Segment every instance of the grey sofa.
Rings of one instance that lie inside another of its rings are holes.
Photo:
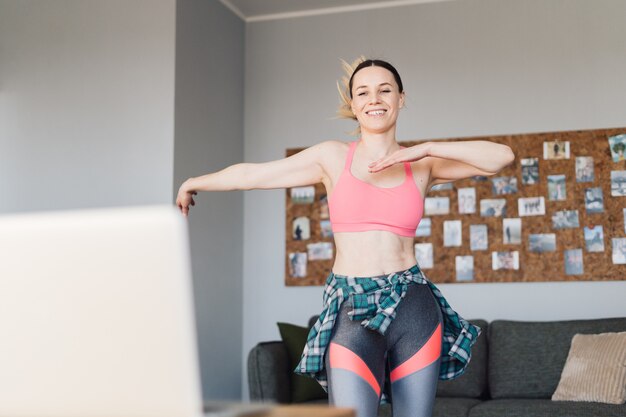
[[[433,416],[442,417],[626,417],[626,404],[618,405],[590,402],[552,401],[551,397],[558,385],[563,367],[567,358],[572,337],[577,333],[589,334],[626,331],[626,317],[620,318],[538,322],[496,320],[490,323],[479,319],[469,321],[484,329],[472,350],[472,359],[465,373],[456,379],[449,381],[439,380]],[[279,341],[261,342],[251,350],[248,357],[248,375],[251,400],[290,403],[290,383],[291,367],[284,344]],[[387,404],[380,406],[379,416],[392,416],[391,407]],[[324,403],[328,400],[317,400],[309,403]]]

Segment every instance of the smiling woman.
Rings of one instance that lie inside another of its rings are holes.
[[[405,98],[405,94],[401,89],[401,85],[393,80],[392,73],[383,67],[376,66],[372,66],[361,72],[357,78],[358,83],[352,89],[354,96],[351,101],[351,110],[358,121],[362,129],[366,129],[373,133],[383,133],[390,129],[397,121],[399,109],[403,107]]]
[[[398,108],[402,108],[404,104],[405,95],[400,75],[394,67],[385,61],[379,60],[367,60],[363,57],[351,65],[344,61],[343,62],[344,69],[347,73],[343,80],[343,88],[338,84],[339,91],[342,102],[338,110],[338,114],[340,117],[352,119],[359,121],[359,126],[355,132],[360,132],[360,124],[362,121],[357,115],[357,109],[367,100],[367,96],[379,92],[387,97],[399,98]],[[354,86],[354,76],[365,67],[371,67],[374,71],[378,72],[377,76],[382,76],[380,84],[368,86],[368,82],[372,83],[372,77],[360,80],[359,85]],[[377,117],[384,116],[389,109],[382,107],[377,109],[371,109],[367,110],[367,115]],[[393,76],[393,81],[389,79],[389,75]],[[373,87],[373,90],[369,91],[368,87]]]
[[[331,404],[357,409],[357,417],[375,417],[379,404],[393,396],[393,416],[431,416],[438,379],[454,379],[464,372],[470,360],[472,346],[480,335],[481,329],[465,320],[452,309],[436,286],[425,277],[415,258],[414,235],[423,213],[424,197],[432,185],[480,175],[494,175],[515,159],[509,146],[485,141],[425,142],[409,147],[401,147],[396,138],[397,121],[405,101],[405,92],[398,70],[383,60],[361,58],[352,64],[344,63],[346,74],[338,86],[342,102],[338,111],[339,116],[357,120],[359,139],[354,141],[325,140],[287,158],[263,163],[239,163],[217,172],[189,179],[180,186],[176,203],[186,217],[195,194],[200,191],[284,188],[323,183],[327,191],[330,219],[337,253],[324,290],[324,309],[310,332],[301,360],[294,372],[313,377],[328,391]],[[385,375],[391,374],[390,384],[385,386]]]

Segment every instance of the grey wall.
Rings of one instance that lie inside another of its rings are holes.
[[[172,204],[179,184],[188,177],[216,170],[243,159],[243,72],[244,24],[217,1],[127,0],[0,0],[0,213],[151,204]],[[239,398],[241,393],[242,283],[242,230],[243,204],[241,192],[199,196],[190,218],[192,251],[204,398]]]
[[[162,203],[171,202],[173,161],[175,0],[58,0],[53,2],[34,0],[0,0],[0,212],[11,212]]]
[[[335,82],[341,75],[339,58],[351,60],[361,54],[378,56],[393,62],[401,72],[408,97],[407,106],[399,120],[398,140],[426,139],[626,126],[623,99],[626,92],[626,43],[623,30],[626,2],[619,0],[586,1],[582,0],[478,0],[434,3],[350,13],[252,23],[246,25],[245,160],[249,162],[282,159],[286,148],[308,146],[326,139],[352,140],[344,133],[353,127],[349,122],[330,120],[338,103]],[[322,287],[284,287],[285,227],[285,190],[255,190],[244,194],[243,363],[250,348],[260,341],[279,339],[276,321],[305,324],[309,316],[321,310]],[[541,320],[626,316],[626,281],[616,282],[561,282],[482,284],[443,284],[439,286],[453,307],[466,318]]]
[[[244,23],[216,0],[178,0],[177,5],[175,147],[174,172],[175,192],[186,178],[216,171],[243,160],[243,109]],[[240,398],[241,392],[242,321],[243,192],[200,193],[195,197],[196,205],[191,207],[189,220],[196,307],[204,397],[213,399]]]

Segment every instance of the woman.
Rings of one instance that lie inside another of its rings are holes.
[[[414,253],[415,230],[423,213],[424,197],[432,186],[478,175],[494,175],[514,160],[514,154],[508,146],[485,141],[439,142],[424,142],[411,147],[401,147],[396,140],[396,121],[405,101],[405,94],[399,74],[393,66],[382,60],[361,59],[352,65],[344,65],[349,75],[344,78],[345,91],[340,91],[343,103],[338,114],[358,120],[360,139],[349,143],[331,140],[319,143],[287,158],[259,164],[243,163],[233,165],[218,172],[187,180],[180,188],[176,203],[186,217],[197,191],[267,189],[292,187],[323,183],[327,191],[330,216],[336,249],[334,264],[327,280],[324,293],[324,309],[311,331],[300,362],[294,372],[315,377],[328,392],[331,405],[356,408],[358,417],[376,416],[379,402],[392,399],[394,417],[431,415],[438,379],[452,379],[462,374],[470,360],[471,348],[480,333],[480,328],[469,323],[452,310],[440,292],[420,271]]]

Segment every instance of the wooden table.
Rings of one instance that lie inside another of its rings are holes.
[[[204,407],[204,411],[210,416],[212,411],[217,415],[235,415],[243,417],[356,417],[356,412],[350,408],[346,408],[332,407],[324,404],[308,405],[296,404],[298,405],[254,402],[246,404],[234,401],[217,401],[213,400],[205,402]]]
[[[259,417],[338,417],[355,417],[356,415],[355,411],[350,408],[342,408],[319,405],[278,405],[267,412],[258,414]],[[257,417],[256,413],[255,415],[250,415],[250,417]]]

